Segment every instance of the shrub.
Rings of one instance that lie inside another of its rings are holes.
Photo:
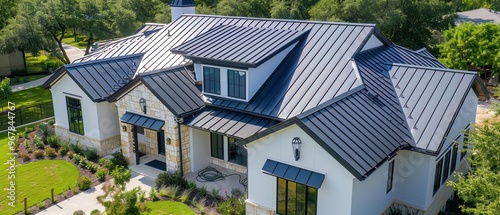
[[[51,127],[52,126],[55,124],[55,120],[54,119],[50,119],[49,121],[48,119],[48,123]]]
[[[23,76],[27,75],[27,70],[23,68],[19,69],[15,69],[11,71],[11,76]]]
[[[31,158],[28,153],[21,153],[20,156],[23,160],[24,162],[25,160],[25,162],[30,160]]]
[[[197,189],[197,186],[195,182],[192,182],[188,181],[188,185],[187,188],[190,189],[194,190]]]
[[[5,99],[9,98],[12,93],[12,90],[10,84],[10,79],[6,77],[0,83],[0,99]]]
[[[123,154],[119,151],[112,153],[113,159],[112,157],[111,161],[114,165],[115,166],[119,166],[126,167],[128,166],[128,162]]]
[[[44,149],[45,147],[45,145],[42,140],[38,135],[35,135],[33,138],[33,142],[35,146],[39,149]]]
[[[204,214],[205,208],[206,197],[202,197],[204,198],[198,198],[198,200],[194,200],[193,202],[193,206],[194,206],[199,210],[200,214]]]
[[[49,129],[48,124],[44,123],[42,123],[38,125],[39,130],[45,139],[49,136]]]
[[[153,187],[151,187],[149,194],[149,200],[152,201],[157,201],[158,199],[156,195],[157,193],[155,188]]]
[[[51,69],[55,70],[63,65],[64,65],[64,63],[58,59],[51,59],[49,60],[45,60],[43,63],[43,65],[44,69],[48,71],[50,69]]]
[[[109,169],[111,172],[114,168],[114,165],[112,161],[106,158],[102,158],[98,160],[99,165],[100,165],[105,168]]]
[[[203,197],[204,196],[207,194],[207,188],[204,186],[203,185],[200,189],[200,193]]]
[[[145,198],[146,194],[145,191],[142,190],[139,192],[138,193],[139,202],[143,203],[144,201],[145,203]]]
[[[32,127],[25,127],[25,134],[26,134],[30,133],[34,131],[34,128]]]
[[[94,148],[91,148],[83,150],[83,153],[88,160],[92,161],[96,161],[99,156],[98,157],[98,153],[96,149]]]
[[[180,189],[178,185],[174,185],[172,186],[168,186],[166,190],[167,190],[167,196],[174,200],[178,197],[178,194]]]
[[[25,139],[23,143],[24,143],[25,147],[28,148],[29,146],[29,140]]]
[[[48,158],[54,159],[57,155],[54,148],[48,147],[45,151],[45,156],[50,157]]]
[[[213,188],[211,193],[213,198],[216,199],[218,198],[220,190],[215,188]]]
[[[92,182],[90,178],[86,176],[83,176],[79,178],[77,182],[77,187],[81,190],[85,190],[89,189],[92,183]]]
[[[180,198],[179,196],[181,202],[184,203],[186,203],[189,198],[189,197],[193,190],[191,189],[187,189],[185,190],[181,193]]]
[[[59,147],[64,147],[69,150],[71,150],[71,143],[69,141],[65,140],[60,140],[59,145]]]
[[[58,152],[61,156],[65,156],[68,152],[68,149],[65,147],[61,147]]]
[[[59,136],[55,135],[51,135],[46,138],[47,143],[51,146],[49,147],[55,148],[60,147],[60,145],[61,139],[60,141]]]
[[[100,215],[101,214],[100,210],[96,209],[95,209],[91,211],[90,214],[91,215]]]
[[[85,158],[80,155],[76,154],[74,154],[73,157],[73,159],[77,165],[81,163],[81,161]]]
[[[82,144],[81,146],[80,142],[76,141],[78,142],[75,144],[70,144],[70,151],[71,149],[74,153],[79,154],[81,155],[83,151],[84,150]]]
[[[218,203],[217,208],[218,212],[219,212],[224,215],[243,214],[245,214],[245,198],[243,195],[239,196],[235,195],[235,196],[229,198],[222,202]]]
[[[34,152],[34,156],[38,159],[43,159],[44,157],[44,151],[42,150],[37,150]]]
[[[155,180],[155,186],[158,188],[164,187],[172,185],[177,185],[181,188],[184,189],[188,187],[188,183],[186,179],[178,172],[164,172],[159,174]]]
[[[73,159],[75,155],[74,152],[70,151],[67,153],[69,158],[72,159]]]
[[[82,210],[76,210],[78,211],[74,211],[73,214],[74,215],[85,215],[85,212]]]
[[[100,181],[104,181],[106,177],[109,173],[109,170],[105,168],[102,167],[100,168],[96,171],[95,175]]]
[[[89,170],[93,173],[94,173],[99,169],[99,165],[89,161],[86,161],[86,165],[85,163],[84,168],[88,169]]]
[[[41,202],[37,204],[37,207],[40,209],[44,209],[45,207],[45,202]]]

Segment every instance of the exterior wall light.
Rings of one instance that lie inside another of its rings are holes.
[[[142,97],[139,101],[140,107],[144,114],[148,113],[147,112],[146,104],[146,100],[143,98]]]
[[[294,137],[292,141],[292,145],[295,161],[298,161],[300,158],[300,151],[302,142],[301,141],[299,137]]]
[[[167,137],[166,140],[167,145],[171,145],[171,138]]]
[[[127,126],[126,125],[122,125],[122,131],[125,132],[127,131]]]

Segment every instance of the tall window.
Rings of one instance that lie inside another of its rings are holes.
[[[277,178],[277,213],[283,215],[315,215],[317,206],[317,189],[312,187],[297,183],[281,178]]]
[[[455,171],[456,167],[457,160],[458,148],[458,143],[459,142],[455,141],[457,144],[454,145],[452,149],[452,155],[451,162],[450,175]]]
[[[470,133],[469,127],[467,127],[464,132],[464,136],[463,143],[461,151],[461,155],[460,160],[464,160],[462,159],[466,157],[464,156],[466,156],[469,142],[469,131]]]
[[[394,160],[393,160],[389,163],[388,172],[388,176],[386,192],[387,193],[391,191],[393,186],[393,181],[394,165]]]
[[[450,167],[449,168],[450,163],[450,159],[451,151],[450,149],[445,155],[444,162],[444,168],[442,178],[441,184],[445,184],[443,183],[448,179]]]
[[[83,123],[82,114],[81,103],[79,99],[72,98],[70,97],[66,97],[67,109],[69,124],[69,130],[72,132],[83,135],[84,133],[84,127]]]
[[[246,72],[233,70],[228,69],[228,96],[242,99],[246,99]]]
[[[224,159],[224,150],[223,135],[218,134],[214,133],[211,133],[211,156],[216,158],[223,159]]]
[[[435,176],[433,188],[433,194],[435,194],[439,189],[441,185],[441,180],[442,168],[443,160],[441,159],[437,162],[435,172]]]
[[[228,146],[229,150],[228,157],[228,161],[234,163],[247,167],[247,150],[243,147],[237,145],[234,143],[238,140],[234,138],[228,138]]]
[[[221,93],[220,88],[221,85],[220,80],[220,69],[211,67],[204,66],[203,69],[203,80],[204,92],[208,93],[219,94]]]

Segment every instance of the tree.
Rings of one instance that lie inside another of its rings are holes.
[[[446,42],[440,45],[441,61],[450,68],[461,69],[465,70],[470,69],[476,70],[485,80],[489,80],[491,77],[500,73],[500,25],[491,23],[478,24],[469,23],[465,23],[444,32],[444,37]]]
[[[461,0],[460,3],[459,7],[460,11],[471,10],[477,9],[480,8],[486,8],[496,10],[500,10],[500,1],[498,0]]]
[[[472,171],[465,175],[456,172],[456,181],[450,181],[447,183],[456,190],[459,196],[465,203],[459,206],[463,212],[471,214],[500,214],[500,122],[497,121],[477,127],[475,132],[472,132],[469,145],[473,148],[470,158],[468,158],[471,163]]]
[[[294,19],[301,20],[306,20],[310,18],[308,11],[309,11],[309,8],[316,4],[319,0],[273,0],[271,5],[271,9],[270,13],[272,18]]]
[[[4,28],[6,26],[7,22],[7,20],[15,16],[16,15],[17,7],[17,2],[12,0],[0,0],[0,30]]]
[[[220,0],[218,3],[216,8],[217,14],[231,16],[259,17],[262,18],[270,17],[270,1],[266,0]]]

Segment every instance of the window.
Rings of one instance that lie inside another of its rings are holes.
[[[227,70],[228,74],[228,96],[242,99],[246,99],[246,73],[242,71],[238,71],[229,69]]]
[[[69,124],[69,130],[72,132],[83,135],[84,133],[84,128],[82,116],[81,103],[79,99],[72,98],[70,97],[66,97],[67,109]]]
[[[228,146],[229,150],[228,157],[228,161],[234,163],[247,167],[247,150],[243,147],[237,145],[234,143],[238,140],[234,138],[228,138]]]
[[[470,131],[468,127],[467,127],[464,132],[464,136],[463,143],[461,151],[461,155],[460,160],[462,160],[466,157],[469,141],[469,133]]]
[[[446,181],[449,177],[454,171],[456,165],[454,161],[456,161],[456,155],[454,155],[452,159],[452,153],[458,154],[456,147],[452,146],[452,148],[448,150],[444,156],[436,163],[435,176],[433,188],[433,194],[435,194],[439,189]]]
[[[204,92],[208,93],[219,94],[221,93],[220,88],[221,83],[220,82],[220,69],[218,68],[208,67],[204,66],[203,69],[203,80]]]
[[[317,199],[317,189],[312,187],[297,183],[281,178],[277,178],[277,213],[283,215],[316,215]]]
[[[450,172],[450,176],[455,170],[457,161],[458,149],[458,143],[457,145],[458,141],[457,143],[455,140],[456,144],[454,144],[452,151],[451,165]]]
[[[441,159],[437,162],[435,172],[435,176],[433,188],[433,194],[435,194],[439,189],[441,185],[441,178],[442,168],[443,160]]]
[[[144,127],[139,126],[135,127],[137,128],[137,133],[140,134],[144,135]]]
[[[448,179],[450,167],[449,168],[450,163],[450,159],[451,151],[450,149],[445,155],[444,162],[444,166],[441,184],[445,184],[443,183]]]
[[[394,160],[393,160],[389,163],[388,172],[388,177],[387,184],[386,193],[390,192],[392,190],[393,182],[394,165]]]
[[[224,159],[224,150],[223,135],[218,134],[214,133],[211,133],[211,156],[216,158],[223,159]]]

